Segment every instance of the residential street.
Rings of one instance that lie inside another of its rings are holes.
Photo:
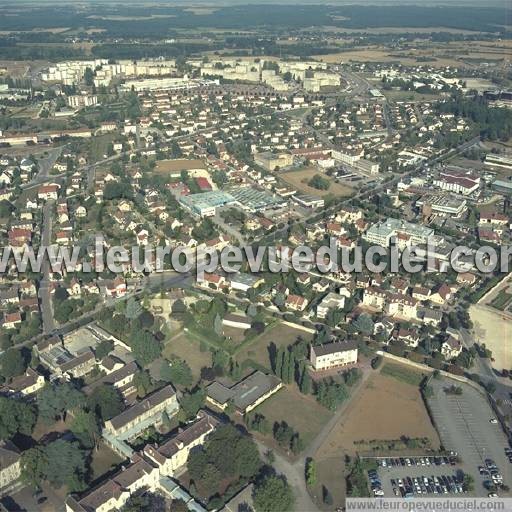
[[[43,262],[43,266],[42,271],[43,277],[40,282],[39,291],[39,295],[43,325],[43,334],[51,334],[55,328],[55,323],[53,315],[52,297],[50,291],[50,263],[46,257]],[[52,230],[52,221],[53,201],[47,201],[43,207],[43,224],[41,236],[41,247],[49,247],[51,244]]]

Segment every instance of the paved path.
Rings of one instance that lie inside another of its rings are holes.
[[[361,379],[352,389],[348,400],[340,407],[329,421],[324,425],[322,429],[301,457],[293,463],[273,449],[273,453],[275,458],[273,465],[277,472],[283,474],[292,487],[295,498],[295,505],[294,510],[298,512],[316,512],[320,510],[314,502],[308,492],[305,480],[305,462],[308,458],[313,457],[319,448],[345,414],[346,410],[353,400],[359,393],[372,373],[370,369],[363,369],[363,375]],[[263,458],[265,454],[269,449],[261,440],[254,439]],[[340,452],[339,457],[344,456]],[[343,479],[343,474],[339,476]]]
[[[275,451],[273,451],[275,459],[272,465],[278,473],[283,474],[292,488],[295,499],[294,511],[299,512],[317,512],[319,509],[312,500],[306,488],[304,472],[304,462],[302,458],[293,464],[284,457]],[[254,439],[263,458],[268,449],[261,441]]]

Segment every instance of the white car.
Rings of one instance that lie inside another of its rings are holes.
[[[490,498],[498,498],[499,496],[495,493],[489,493],[488,496]]]
[[[495,418],[492,418],[488,421],[492,424],[497,424],[498,422],[499,421]]]

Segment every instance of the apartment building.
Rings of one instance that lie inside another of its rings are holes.
[[[179,407],[176,392],[170,384],[158,390],[141,401],[136,403],[119,414],[106,422],[104,430],[107,434],[124,440],[136,437],[139,433],[150,425],[157,425],[161,423],[162,412],[166,412],[170,417],[177,413]]]
[[[21,475],[20,453],[17,447],[10,441],[0,441],[0,490],[5,489],[13,484]]]
[[[339,309],[343,309],[345,304],[346,296],[332,292],[327,294],[317,306],[317,317],[324,320],[327,316],[330,310]]]
[[[281,153],[263,152],[254,154],[254,162],[267,170],[273,171],[277,168],[281,169],[288,166],[292,165],[293,161],[293,155],[289,153]]]
[[[66,512],[108,512],[114,510],[121,510],[131,496],[141,489],[146,488],[154,490],[158,488],[159,484],[160,473],[157,467],[146,460],[138,454],[134,454],[131,463],[115,475],[96,488],[92,490],[80,499],[72,495],[67,497],[66,504]]]
[[[160,474],[172,477],[176,472],[186,464],[190,452],[194,447],[201,446],[209,434],[213,432],[219,423],[219,421],[205,411],[199,411],[196,421],[191,425],[184,429],[180,429],[177,434],[160,446],[150,444],[145,446],[143,452],[145,456],[159,467]]]
[[[358,353],[357,345],[355,342],[345,341],[339,341],[316,346],[311,346],[310,353],[310,361],[314,370],[317,371],[327,370],[357,363]]]

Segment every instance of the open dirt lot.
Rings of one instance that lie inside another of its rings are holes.
[[[199,159],[176,159],[172,160],[159,160],[156,164],[155,171],[159,173],[164,173],[179,172],[183,170],[190,171],[188,170],[205,169],[205,164],[203,160]]]
[[[363,440],[384,440],[399,439],[402,435],[410,438],[427,437],[433,449],[438,449],[440,444],[437,433],[430,420],[418,388],[414,386],[390,377],[375,373],[357,395],[353,397],[342,419],[330,433],[315,455],[315,459],[321,460],[337,454],[342,458],[344,453],[355,454],[358,448],[355,442]]]
[[[280,173],[279,177],[296,190],[315,196],[320,197],[328,195],[333,195],[339,197],[343,197],[350,196],[352,192],[352,188],[334,181],[334,180],[315,168],[306,168],[308,169]],[[308,185],[308,181],[316,174],[320,174],[324,178],[330,181],[331,184],[328,190],[319,190]]]
[[[250,343],[242,347],[236,354],[236,359],[241,363],[245,360],[249,359],[270,369],[269,348],[270,344],[274,343],[276,348],[285,347],[295,342],[299,336],[309,342],[312,338],[312,334],[304,330],[292,327],[283,323],[276,323],[268,328],[262,335],[257,337]]]
[[[512,314],[503,312],[486,305],[480,304],[471,306],[469,311],[471,319],[474,325],[475,338],[480,343],[485,343],[486,347],[492,350],[492,365],[496,370],[509,369],[512,367]]]

